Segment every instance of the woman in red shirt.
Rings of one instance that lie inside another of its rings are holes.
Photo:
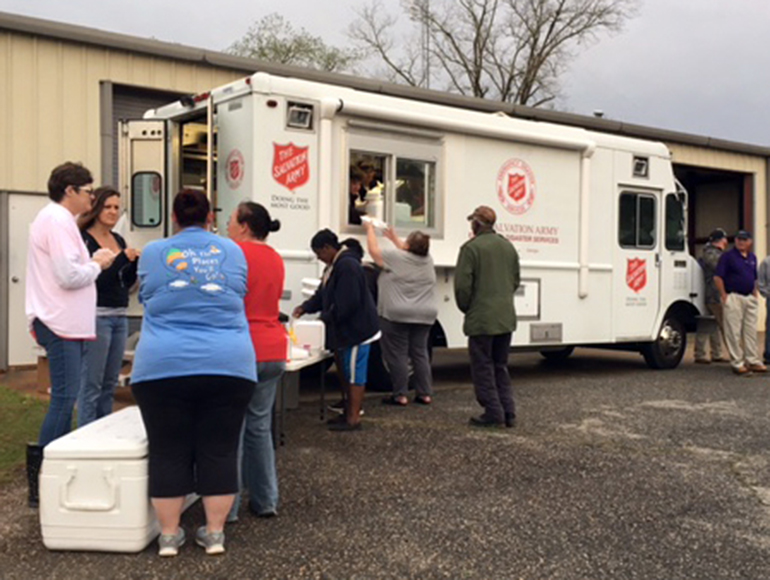
[[[260,517],[276,516],[279,496],[271,425],[272,413],[278,385],[285,370],[288,338],[284,327],[279,321],[279,303],[283,290],[285,270],[282,258],[266,241],[269,233],[279,231],[279,220],[271,220],[269,213],[262,205],[252,202],[242,202],[233,212],[228,222],[228,235],[243,250],[248,266],[247,293],[245,299],[245,308],[257,361],[257,386],[246,412],[242,443],[242,481],[249,493],[249,511]],[[236,500],[229,521],[237,521],[237,510],[240,502]]]

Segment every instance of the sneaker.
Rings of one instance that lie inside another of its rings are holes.
[[[345,423],[347,420],[345,415],[338,415],[327,419],[326,424],[329,425],[341,423]]]
[[[491,428],[495,428],[502,427],[504,423],[502,422],[491,420],[487,418],[483,415],[476,417],[471,417],[469,420],[469,425],[475,427]]]
[[[161,534],[158,539],[159,550],[158,554],[162,557],[170,557],[177,556],[179,548],[185,543],[185,534],[184,529],[180,527],[176,534]]]
[[[207,555],[217,555],[225,552],[224,542],[225,540],[225,536],[224,532],[216,532],[208,533],[205,526],[202,526],[197,529],[195,540],[198,545],[204,548]]]
[[[251,514],[258,518],[264,519],[268,519],[277,517],[278,513],[276,508],[270,508],[266,510],[259,510],[249,503],[249,510]]]
[[[344,399],[340,399],[338,402],[332,403],[327,406],[328,411],[340,414],[345,414],[345,403]]]
[[[345,415],[345,402],[343,398],[337,402],[327,405],[327,410],[331,412],[337,413],[341,415]],[[362,416],[365,414],[362,406],[358,416]]]

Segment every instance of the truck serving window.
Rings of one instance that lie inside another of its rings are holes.
[[[683,194],[677,194],[671,193],[666,196],[665,207],[665,246],[667,250],[676,251],[685,251],[685,211],[684,198]]]
[[[624,192],[620,195],[619,206],[619,243],[622,247],[629,248],[652,249],[656,244],[656,198],[650,195]]]
[[[434,235],[440,234],[440,225],[437,221],[441,200],[441,184],[440,159],[442,147],[441,140],[420,135],[408,135],[367,127],[366,134],[361,130],[350,131],[349,139],[346,193],[345,223],[349,226],[360,225],[363,214],[377,217],[401,230],[421,230]]]

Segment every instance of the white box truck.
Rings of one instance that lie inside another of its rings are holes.
[[[288,312],[302,300],[302,280],[317,278],[321,268],[308,246],[311,235],[328,226],[343,238],[353,236],[364,242],[363,228],[350,217],[358,210],[376,214],[403,235],[416,228],[429,233],[438,276],[439,316],[431,338],[435,346],[465,346],[461,315],[453,299],[453,269],[459,248],[469,235],[467,217],[477,205],[488,205],[497,211],[497,231],[514,243],[521,257],[522,285],[515,298],[520,323],[511,346],[539,350],[547,357],[564,357],[577,345],[640,350],[652,368],[673,368],[680,362],[689,332],[704,309],[702,271],[686,249],[686,193],[675,180],[669,150],[662,144],[424,101],[380,94],[327,83],[257,73],[252,76],[147,112],[142,120],[128,121],[121,125],[121,186],[127,205],[127,236],[136,245],[171,234],[170,207],[174,194],[184,186],[205,189],[216,209],[216,227],[224,235],[228,216],[240,201],[248,199],[264,204],[283,225],[269,240],[286,261],[287,277],[281,310]],[[351,175],[363,176],[360,191],[350,185]]]

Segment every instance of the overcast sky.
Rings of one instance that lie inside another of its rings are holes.
[[[564,97],[557,108],[587,115],[600,108],[608,118],[657,127],[770,146],[770,55],[765,38],[770,27],[770,2],[766,0],[642,0],[640,12],[618,36],[604,38],[580,54],[562,80]],[[0,0],[0,11],[10,12],[189,45],[221,50],[241,36],[252,22],[276,10],[296,25],[341,47],[347,42],[344,32],[354,15],[351,9],[360,3],[352,0],[283,0],[279,2],[264,0],[185,0],[135,0],[130,2],[113,0]],[[397,10],[400,0],[381,0],[384,5]]]

